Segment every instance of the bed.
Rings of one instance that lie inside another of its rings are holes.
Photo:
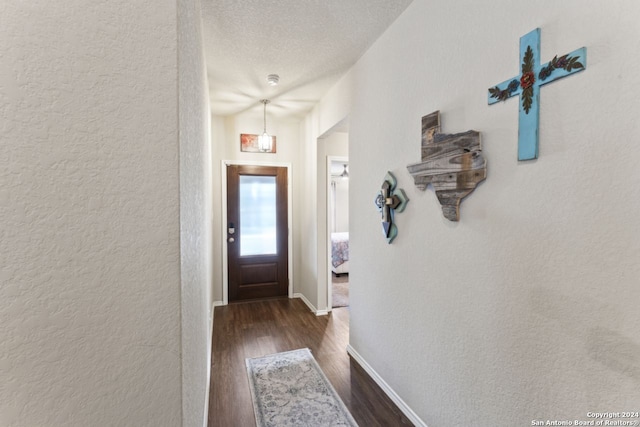
[[[349,232],[340,232],[338,233],[332,233],[331,236],[332,260],[332,272],[338,276],[341,274],[347,274],[349,271]]]

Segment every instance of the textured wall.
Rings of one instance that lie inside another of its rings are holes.
[[[177,105],[176,1],[94,2],[71,0],[61,3],[9,0],[0,5],[0,163],[0,426],[87,426],[102,425],[175,426],[181,423],[179,205]]]
[[[210,341],[209,318],[211,314],[212,216],[211,199],[212,195],[210,133],[210,116],[205,64],[202,46],[202,27],[199,0],[180,0],[178,19],[179,111],[180,150],[180,193],[182,310],[182,372],[183,426],[206,426],[206,415],[208,410],[207,391],[209,384],[210,354]]]
[[[301,139],[299,158],[299,167],[294,169],[294,178],[299,190],[297,199],[299,208],[294,218],[294,236],[300,244],[294,254],[295,292],[302,294],[318,309],[318,269],[317,262],[318,252],[317,243],[318,205],[317,190],[317,151],[316,139],[318,135],[314,128],[314,124],[317,119],[317,114],[311,113],[299,127]]]
[[[348,117],[352,104],[353,73],[348,73],[335,86],[331,88],[300,125],[300,138],[299,167],[294,172],[294,179],[299,189],[297,201],[299,205],[294,224],[294,234],[300,243],[294,257],[296,292],[301,293],[318,309],[323,310],[326,306],[328,271],[326,255],[326,240],[318,236],[324,236],[326,231],[326,192],[321,184],[326,178],[326,158],[322,160],[325,155],[326,136],[341,134],[347,144],[348,136],[343,132],[348,126]],[[348,149],[346,145],[344,148],[331,151],[332,155],[347,157]]]
[[[430,427],[461,425],[508,427],[530,425],[532,420],[585,419],[587,411],[623,411],[640,403],[640,263],[640,174],[637,160],[640,156],[636,70],[640,65],[639,3],[634,1],[474,1],[416,0],[352,69],[353,107],[350,116],[351,344]],[[474,129],[482,132],[484,154],[488,162],[488,178],[462,205],[460,223],[445,220],[432,189],[417,191],[405,166],[420,160],[420,117],[440,109],[445,133]],[[518,100],[487,106],[487,88],[518,73],[518,38],[538,26],[542,28],[542,60],[587,45],[588,70],[541,88],[540,159],[522,164],[516,161]],[[411,200],[406,211],[398,216],[399,236],[391,246],[380,235],[380,218],[372,202],[387,169],[393,172]]]
[[[212,203],[213,207],[212,238],[213,263],[212,286],[212,302],[219,304],[223,298],[222,290],[223,270],[222,236],[221,233],[222,226],[221,173],[221,166],[222,152],[224,151],[225,131],[225,118],[219,116],[211,115],[211,122],[212,182]]]

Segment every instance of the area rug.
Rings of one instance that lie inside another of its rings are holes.
[[[259,427],[304,426],[314,427],[331,426],[358,426],[355,421],[324,374],[308,348],[306,348],[246,360],[247,369],[257,425]]]
[[[344,274],[339,277],[332,276],[332,307],[335,308],[341,307],[345,307],[349,306],[349,276]]]

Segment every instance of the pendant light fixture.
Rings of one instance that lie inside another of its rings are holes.
[[[271,101],[264,99],[260,101],[264,104],[264,129],[263,134],[259,136],[258,147],[261,152],[272,152],[272,140],[271,136],[267,133],[266,128],[266,105]]]

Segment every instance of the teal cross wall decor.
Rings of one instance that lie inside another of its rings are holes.
[[[488,89],[488,105],[505,100],[513,96],[520,95],[518,143],[518,160],[529,160],[538,158],[539,99],[539,87],[543,85],[583,70],[586,68],[586,46],[560,57],[556,56],[546,64],[540,66],[540,29],[538,28],[520,38],[521,73],[517,76]]]
[[[397,227],[394,220],[395,213],[400,213],[404,210],[409,200],[406,195],[403,189],[396,189],[397,185],[397,180],[391,172],[387,172],[380,190],[375,198],[374,203],[382,215],[382,223],[383,233],[389,244],[394,240],[398,233]]]

